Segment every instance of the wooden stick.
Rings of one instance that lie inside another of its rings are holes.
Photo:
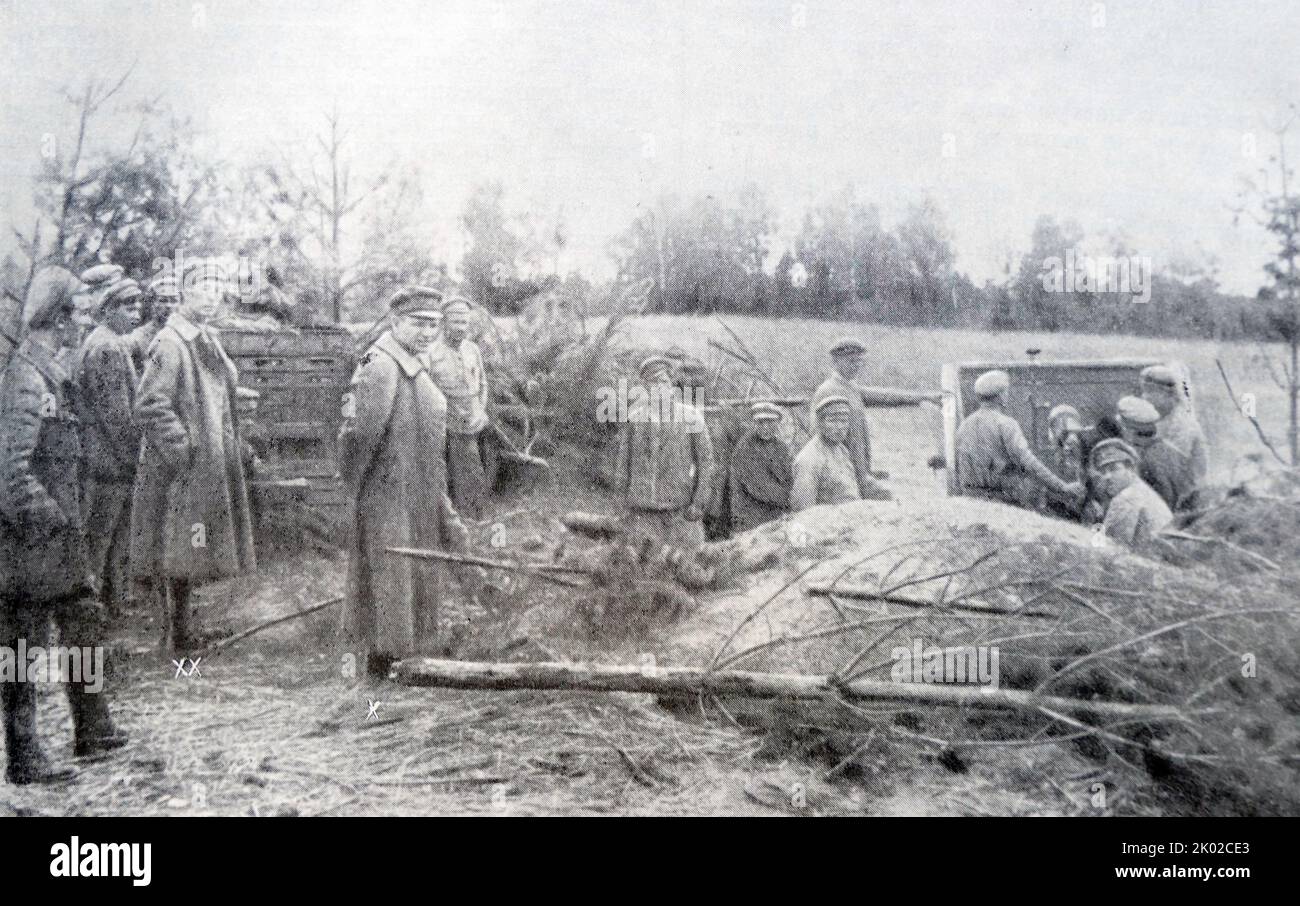
[[[205,649],[209,653],[215,653],[266,629],[307,616],[342,603],[343,597],[339,596],[309,607],[303,610],[258,624],[248,629],[231,636]]]
[[[1174,706],[1070,699],[1015,690],[947,684],[905,683],[859,679],[842,684],[825,675],[777,674],[688,667],[655,667],[570,663],[495,663],[416,658],[396,662],[389,677],[408,686],[490,690],[513,690],[524,689],[642,693],[659,695],[708,694],[768,699],[783,698],[802,700],[872,700],[943,706],[1040,711],[1045,708],[1061,713],[1090,714],[1146,720],[1184,720],[1185,712]]]
[[[561,566],[552,564],[522,564],[492,560],[472,555],[433,550],[398,547],[384,548],[387,553],[419,559],[434,560],[526,573],[569,587],[581,588],[586,587],[585,583],[576,582],[555,573],[584,574],[587,572],[581,568]]]
[[[1266,435],[1256,417],[1248,415],[1246,416],[1253,426],[1260,440],[1279,463],[1285,466],[1292,466],[1279,453]],[[1216,357],[1215,362],[1234,407],[1241,411],[1240,405],[1224,368],[1220,360]]]
[[[1203,543],[1220,545],[1235,551],[1252,560],[1272,571],[1281,571],[1280,565],[1268,558],[1221,538],[1194,535],[1181,532],[1167,530],[1160,533],[1159,537]]]

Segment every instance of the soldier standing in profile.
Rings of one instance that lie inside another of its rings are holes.
[[[1203,431],[1193,415],[1183,392],[1180,379],[1172,369],[1166,366],[1150,366],[1140,373],[1142,397],[1152,404],[1161,417],[1157,427],[1158,435],[1189,460],[1194,479],[1198,486],[1206,481],[1209,469],[1208,449]]]
[[[435,342],[443,316],[439,308],[442,296],[437,290],[416,288],[399,291],[390,301],[389,327],[363,356],[355,372],[339,440],[340,472],[354,504],[343,618],[343,635],[364,647],[366,671],[372,677],[385,677],[392,662],[417,650],[418,645],[436,632],[439,600],[438,568],[424,562],[384,552],[391,547],[467,550],[470,537],[448,496],[443,452],[447,438],[447,401],[425,368],[424,353]]]
[[[72,299],[84,289],[80,281],[62,268],[46,268],[34,277],[21,313],[26,334],[0,376],[0,644],[15,652],[21,641],[42,646],[51,617],[58,626],[60,645],[86,652],[102,643],[102,626],[90,586],[79,499],[80,426],[70,404],[73,387],[67,355],[79,336]],[[3,711],[7,779],[14,784],[47,783],[68,779],[72,772],[52,767],[40,744],[36,724],[36,693],[34,683],[0,676],[0,701]],[[113,725],[104,691],[94,692],[65,678],[65,689],[72,717],[75,755],[87,756],[119,748],[128,740]]]
[[[187,275],[177,306],[150,345],[133,412],[144,437],[133,493],[131,525],[131,570],[136,577],[154,590],[164,609],[163,650],[183,653],[204,641],[191,627],[191,594],[196,584],[244,574],[256,569],[251,514],[242,459],[236,404],[237,370],[207,322],[217,315],[221,285]]]
[[[77,376],[78,409],[83,431],[85,529],[91,569],[96,580],[99,599],[111,618],[123,611],[130,597],[130,515],[134,479],[140,451],[141,433],[133,421],[133,410],[140,374],[136,365],[132,333],[139,325],[142,293],[136,281],[123,278],[100,293],[98,311],[100,322],[82,345]]]
[[[481,353],[476,343],[468,338],[471,309],[466,299],[455,297],[446,301],[442,307],[442,338],[429,344],[425,357],[429,374],[446,400],[446,481],[450,498],[458,512],[466,518],[476,521],[484,517],[488,487],[481,444],[482,433],[488,426],[488,387]]]

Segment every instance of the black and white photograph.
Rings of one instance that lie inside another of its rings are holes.
[[[33,872],[57,879],[118,872],[148,885],[141,851],[110,860],[98,818],[577,817],[1263,818],[1300,816],[1300,11],[1287,0],[616,0],[285,0],[0,0],[0,681],[4,722],[0,815],[78,820]],[[1246,838],[1198,821],[1203,833],[1144,832],[1099,856],[1098,873],[1124,879],[1176,855],[1178,879],[1249,878]]]

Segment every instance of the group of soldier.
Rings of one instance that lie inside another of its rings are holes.
[[[190,591],[195,583],[240,574],[256,568],[238,418],[240,398],[235,367],[204,323],[217,311],[221,295],[197,274],[194,288],[181,294],[170,274],[143,288],[114,265],[98,265],[77,276],[59,267],[44,268],[33,277],[21,310],[22,339],[0,373],[0,646],[11,652],[21,643],[41,645],[54,621],[63,648],[102,649],[107,622],[133,601],[136,589],[163,609],[167,650],[186,650],[200,641],[189,627]],[[35,686],[6,677],[2,683],[7,778],[14,783],[51,782],[71,774],[51,764],[37,739]],[[92,756],[124,746],[127,737],[112,724],[106,694],[63,679],[72,715],[75,755]],[[82,317],[89,307],[96,323],[88,336]]]
[[[46,637],[52,620],[65,647],[100,647],[108,620],[140,599],[155,604],[164,619],[163,648],[172,654],[199,650],[208,638],[191,624],[193,587],[256,569],[248,473],[256,459],[244,434],[258,394],[238,386],[236,369],[210,324],[223,303],[221,275],[163,275],[143,288],[114,265],[97,265],[79,276],[53,266],[35,275],[21,311],[23,337],[0,374],[0,648]],[[379,333],[355,369],[338,437],[339,474],[353,502],[342,626],[374,677],[385,676],[392,661],[439,641],[439,569],[392,548],[462,554],[470,544],[469,522],[483,519],[488,485],[489,389],[481,352],[469,335],[472,309],[467,300],[416,286],[392,295]],[[740,532],[816,505],[891,498],[872,464],[866,390],[857,383],[867,348],[851,337],[830,348],[831,373],[811,399],[812,436],[794,456],[779,431],[787,411],[768,401],[751,405],[746,427],[717,454],[701,413],[678,396],[651,418],[629,411],[620,433],[614,476],[629,526],[678,548],[700,545],[709,519],[715,533]],[[1143,372],[1142,396],[1121,399],[1116,415],[1084,429],[1075,410],[1060,406],[1050,415],[1056,470],[1039,461],[1005,408],[1009,377],[995,370],[974,382],[980,405],[957,430],[957,465],[963,494],[1017,503],[1010,486],[1027,478],[1043,485],[1057,507],[1078,518],[1098,518],[1113,537],[1134,545],[1160,530],[1188,501],[1207,469],[1204,439],[1185,407],[1174,373],[1159,366]],[[1,680],[8,779],[13,783],[50,782],[69,775],[49,762],[37,739],[32,684]],[[127,743],[111,719],[106,696],[66,682],[77,756],[97,755]],[[652,354],[637,369],[643,384],[671,388],[675,362]],[[486,589],[480,569],[453,569],[470,597]],[[76,313],[90,307],[96,322],[88,336]]]
[[[35,274],[20,311],[22,335],[0,373],[0,649],[11,653],[41,644],[55,623],[61,647],[86,651],[102,648],[109,622],[139,601],[154,605],[163,619],[162,649],[172,655],[198,651],[214,636],[192,625],[191,598],[196,585],[256,570],[249,473],[256,459],[244,431],[259,394],[238,386],[236,368],[210,324],[220,311],[227,284],[220,273],[195,272],[164,274],[143,287],[115,265],[96,265],[78,276],[54,266]],[[437,590],[402,559],[385,555],[388,546],[464,548],[469,536],[456,511],[481,514],[487,483],[479,444],[486,422],[487,389],[480,352],[468,335],[470,305],[463,299],[444,300],[436,290],[413,289],[393,297],[383,332],[357,367],[339,438],[340,473],[356,498],[343,625],[377,665],[411,650],[436,621]],[[13,783],[58,782],[72,773],[51,763],[37,736],[35,687],[1,675],[7,778]],[[111,720],[107,695],[63,678],[72,715],[76,756],[93,756],[119,748],[128,740]]]
[[[1143,546],[1174,521],[1174,514],[1192,509],[1209,470],[1205,437],[1187,405],[1181,380],[1171,367],[1156,364],[1140,371],[1140,395],[1119,398],[1115,412],[1099,419],[1096,425],[1084,427],[1076,407],[1059,404],[1048,413],[1048,424],[1054,469],[1043,463],[1033,452],[1019,424],[1006,411],[1011,377],[999,369],[980,374],[973,388],[979,407],[963,420],[956,433],[957,468],[962,494],[1020,506],[1026,504],[1025,484],[1041,485],[1048,509],[1060,515],[1101,526],[1107,537],[1129,547]]]
[[[867,407],[881,400],[880,391],[858,384],[867,348],[857,339],[844,338],[829,348],[831,373],[815,391],[810,402],[811,436],[795,456],[779,434],[785,410],[770,401],[751,404],[748,426],[734,437],[725,425],[714,434],[722,439],[720,450],[703,428],[703,413],[676,399],[672,411],[639,418],[632,410],[622,431],[615,474],[631,523],[677,547],[698,544],[706,537],[700,521],[713,517],[712,537],[744,531],[816,505],[891,498],[882,481],[888,474],[874,470]],[[1056,515],[1096,525],[1115,541],[1130,547],[1143,545],[1174,520],[1174,514],[1191,508],[1209,469],[1204,435],[1190,412],[1178,375],[1168,366],[1154,365],[1140,373],[1140,394],[1121,397],[1114,413],[1085,428],[1077,408],[1060,404],[1050,411],[1051,467],[1034,453],[1019,423],[1007,413],[1010,375],[998,369],[979,375],[972,388],[978,405],[958,426],[955,439],[957,482],[960,494],[1017,506],[1043,506]],[[638,377],[647,385],[672,383],[672,360],[654,354],[642,362]]]
[[[708,535],[715,537],[738,533],[819,504],[837,504],[861,499],[884,500],[892,497],[880,482],[887,475],[871,469],[871,446],[864,391],[855,382],[863,367],[867,347],[857,339],[845,338],[830,348],[832,374],[816,389],[808,409],[814,425],[809,439],[795,456],[781,436],[780,425],[787,413],[779,404],[760,400],[749,407],[748,424],[734,433],[726,426],[718,433],[719,445],[705,428],[705,414],[673,395],[671,407],[643,414],[632,405],[620,432],[619,454],[615,464],[615,488],[623,494],[629,524],[673,546],[690,547],[702,543]],[[658,354],[647,357],[638,367],[639,380],[647,386],[672,387],[674,360]],[[702,523],[713,523],[708,534]]]

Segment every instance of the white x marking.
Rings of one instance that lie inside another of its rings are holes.
[[[368,712],[366,718],[368,720],[372,718],[378,719],[377,709],[381,706],[382,702],[371,700],[368,699]]]

